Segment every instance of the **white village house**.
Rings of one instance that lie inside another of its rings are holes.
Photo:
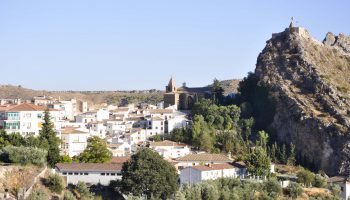
[[[167,140],[163,141],[157,142],[150,142],[150,143],[149,147],[161,155],[165,159],[174,159],[185,156],[191,153],[190,147],[187,145],[183,143],[179,143]]]
[[[38,136],[41,129],[44,117],[44,112],[49,108],[42,106],[32,104],[24,103],[17,105],[4,105],[0,106],[0,129],[4,130],[8,133],[19,133],[23,136],[28,136],[32,135],[34,136]],[[53,123],[56,130],[60,129],[61,127],[59,116],[60,114],[58,110],[51,109],[50,111],[51,120]]]
[[[90,136],[88,130],[85,130],[81,128],[76,128],[68,127],[61,130],[61,154],[67,155],[71,157],[78,155],[84,151],[87,145],[87,140]]]
[[[187,184],[189,185],[197,183],[206,180],[214,180],[219,178],[230,177],[232,178],[243,177],[246,175],[246,169],[244,164],[238,163],[224,163],[222,164],[216,164],[198,165],[187,167],[181,170],[180,173],[180,183],[183,184]]]
[[[199,154],[189,154],[187,155],[176,159],[177,164],[176,167],[180,170],[186,167],[199,165],[218,164],[230,163],[234,161],[230,158],[222,154],[213,154],[205,153],[201,153]]]
[[[120,180],[122,177],[121,173],[122,165],[118,164],[106,163],[70,163],[72,164],[64,163],[57,163],[55,169],[57,173],[65,179],[67,184],[72,184],[76,185],[80,181],[84,182],[89,185],[93,185],[100,184],[105,186],[109,185],[110,181]]]
[[[341,190],[340,196],[345,200],[348,200],[350,197],[350,179],[348,177],[340,176],[336,176],[328,179],[328,184],[335,184],[340,186]]]

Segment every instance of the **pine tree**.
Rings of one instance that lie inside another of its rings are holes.
[[[271,161],[274,162],[278,161],[277,160],[276,154],[278,149],[277,148],[277,143],[275,142],[272,146],[270,152]]]
[[[296,161],[295,156],[295,146],[292,142],[290,145],[290,151],[289,156],[287,162],[288,165],[294,166]]]
[[[41,143],[40,147],[48,151],[47,160],[48,165],[53,168],[55,164],[59,162],[60,157],[59,152],[59,144],[60,142],[59,138],[57,138],[55,130],[53,128],[53,124],[51,120],[50,114],[48,110],[45,111],[44,119],[44,123],[42,125],[42,129],[40,130],[40,134],[39,136]]]
[[[282,146],[281,154],[281,158],[280,162],[283,164],[286,164],[287,162],[287,160],[286,147],[284,143]]]

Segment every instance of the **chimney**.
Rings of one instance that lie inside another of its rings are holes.
[[[186,82],[183,82],[182,86],[185,87],[186,87]]]
[[[209,163],[206,165],[210,168],[212,168],[212,164],[210,163]]]

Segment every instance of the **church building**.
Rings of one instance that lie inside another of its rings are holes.
[[[170,81],[166,87],[166,91],[164,95],[164,107],[167,107],[175,105],[178,110],[189,110],[193,104],[196,100],[196,99],[205,98],[210,98],[211,94],[211,87],[201,87],[191,88],[187,87],[185,83],[183,83],[183,86],[178,88],[175,83],[174,79],[171,77]]]

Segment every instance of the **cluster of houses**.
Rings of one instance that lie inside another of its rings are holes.
[[[46,96],[38,96],[27,102],[23,102],[19,99],[0,99],[0,128],[8,133],[18,133],[24,136],[38,136],[44,120],[45,111],[49,111],[57,136],[61,139],[60,154],[72,157],[77,156],[85,150],[89,137],[96,136],[106,141],[108,148],[114,155],[110,163],[74,163],[70,164],[64,163],[57,164],[55,171],[65,178],[67,184],[75,184],[81,181],[91,185],[97,184],[108,185],[111,181],[120,180],[122,176],[121,172],[122,166],[139,147],[146,147],[151,148],[176,168],[180,178],[180,183],[190,185],[206,180],[211,180],[226,177],[232,177],[244,179],[248,179],[248,173],[244,162],[236,162],[228,156],[221,154],[211,154],[193,151],[189,145],[163,139],[176,128],[186,128],[190,123],[186,112],[178,110],[178,104],[164,108],[161,103],[158,106],[143,104],[120,107],[112,105],[106,105],[97,109],[88,107],[88,103],[74,99],[68,100],[61,100]],[[343,198],[350,196],[350,180],[343,177],[333,177],[328,180],[332,184],[337,184],[341,186]],[[150,138],[157,135],[161,137],[163,141],[150,141]],[[287,186],[290,182],[282,181],[282,186]],[[273,164],[270,171],[274,172]]]

